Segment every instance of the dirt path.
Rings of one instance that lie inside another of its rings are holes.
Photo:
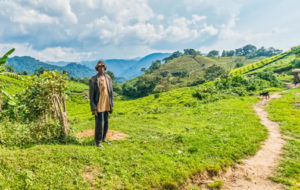
[[[123,140],[127,138],[129,136],[126,134],[122,133],[118,131],[110,130],[108,130],[107,135],[106,134],[108,140],[112,141],[113,140]],[[91,130],[85,130],[80,132],[75,135],[79,138],[93,137],[95,132],[92,128]]]
[[[254,106],[254,109],[261,120],[261,122],[268,130],[269,136],[255,156],[241,162],[243,164],[237,165],[234,169],[230,169],[222,178],[224,185],[224,189],[228,189],[233,190],[237,189],[242,190],[275,190],[284,189],[281,185],[274,182],[268,178],[273,175],[275,171],[281,154],[282,148],[285,142],[282,137],[279,131],[279,125],[275,122],[268,120],[268,113],[263,109],[266,104],[270,100],[274,98],[279,98],[282,96],[278,93],[274,93],[276,94],[271,95],[269,100],[263,100],[259,103]]]

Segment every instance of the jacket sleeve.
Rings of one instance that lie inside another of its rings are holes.
[[[112,105],[111,105],[113,108],[114,104],[114,95],[113,90],[112,79],[110,78],[111,94],[112,98],[111,96],[112,100]]]
[[[93,96],[95,96],[94,89],[94,85],[91,79],[89,81],[89,95],[90,103],[91,111],[94,112],[92,111],[96,110],[96,104],[94,102],[95,97]]]

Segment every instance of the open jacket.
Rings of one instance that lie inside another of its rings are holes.
[[[97,109],[97,105],[101,95],[99,89],[97,81],[98,75],[96,75],[92,77],[91,78],[89,81],[89,91],[90,107],[92,112],[96,110]],[[106,81],[107,83],[109,99],[110,106],[110,110],[112,110],[113,106],[113,92],[112,81],[109,75],[105,74]]]

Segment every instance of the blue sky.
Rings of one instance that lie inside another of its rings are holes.
[[[286,50],[293,46],[300,45],[300,0],[294,0],[169,0],[54,0],[50,1],[36,0],[0,0],[0,50],[1,54],[13,47],[17,48],[14,55],[28,55],[44,61],[75,61],[114,58],[129,58],[140,57],[153,52],[171,52],[188,48],[193,48],[205,53],[212,49],[223,50],[235,49],[250,43],[258,47],[263,46],[268,47],[272,46],[276,48]]]

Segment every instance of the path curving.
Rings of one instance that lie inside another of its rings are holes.
[[[261,122],[267,129],[269,134],[267,140],[263,144],[260,149],[255,156],[245,160],[234,168],[229,169],[221,178],[223,182],[223,189],[228,190],[278,190],[285,189],[279,184],[274,182],[269,179],[275,172],[282,152],[282,148],[285,143],[280,133],[278,124],[268,119],[268,113],[263,109],[269,101],[274,98],[279,98],[282,96],[278,93],[274,93],[276,94],[271,95],[269,100],[264,99],[259,103],[254,106],[254,109],[261,120]]]

